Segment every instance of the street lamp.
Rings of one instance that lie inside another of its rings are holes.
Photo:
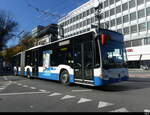
[[[100,31],[100,21],[102,17],[101,12],[102,6],[102,2],[101,4],[99,0],[96,0],[94,4],[95,12],[96,10],[95,16],[98,20],[98,31]]]

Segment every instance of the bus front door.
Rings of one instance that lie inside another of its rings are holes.
[[[93,62],[94,64],[93,56],[94,58],[93,50],[92,41],[89,41],[87,42],[82,43],[78,44],[80,43],[75,44],[74,49],[74,70],[75,78],[75,82],[88,83],[93,83]]]

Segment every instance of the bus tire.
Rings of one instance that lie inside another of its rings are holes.
[[[67,86],[70,85],[69,76],[69,75],[68,71],[64,69],[64,70],[61,71],[60,76],[61,83],[62,83]]]
[[[31,79],[31,76],[30,71],[31,70],[27,69],[27,78],[30,79]]]

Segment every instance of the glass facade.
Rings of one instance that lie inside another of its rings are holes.
[[[132,34],[137,34],[137,36],[140,35],[141,32],[146,32],[150,31],[150,0],[126,0],[126,2],[123,0],[104,0],[102,1],[103,7],[103,9],[101,13],[101,23],[100,27],[103,28],[112,30],[110,29],[112,29],[116,31],[125,35],[125,41],[129,44],[128,40],[129,41],[132,41]],[[65,19],[59,22],[60,24],[64,26],[65,37],[71,37],[69,36],[80,34],[87,31],[90,31],[91,27],[91,25],[96,25],[98,24],[98,20],[95,16],[95,9],[92,7],[90,7],[83,11],[79,11],[72,16],[69,16]],[[126,36],[127,36],[131,35],[130,38],[131,39],[126,40]],[[141,37],[139,38],[135,38],[137,39],[141,39]],[[131,45],[127,45],[128,48]],[[131,46],[133,46],[132,43]]]

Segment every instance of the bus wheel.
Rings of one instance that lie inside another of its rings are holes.
[[[63,70],[60,75],[61,84],[62,83],[65,85],[70,85],[69,78],[69,74],[67,70]]]
[[[27,78],[31,79],[31,76],[30,71],[31,70],[27,69]]]

